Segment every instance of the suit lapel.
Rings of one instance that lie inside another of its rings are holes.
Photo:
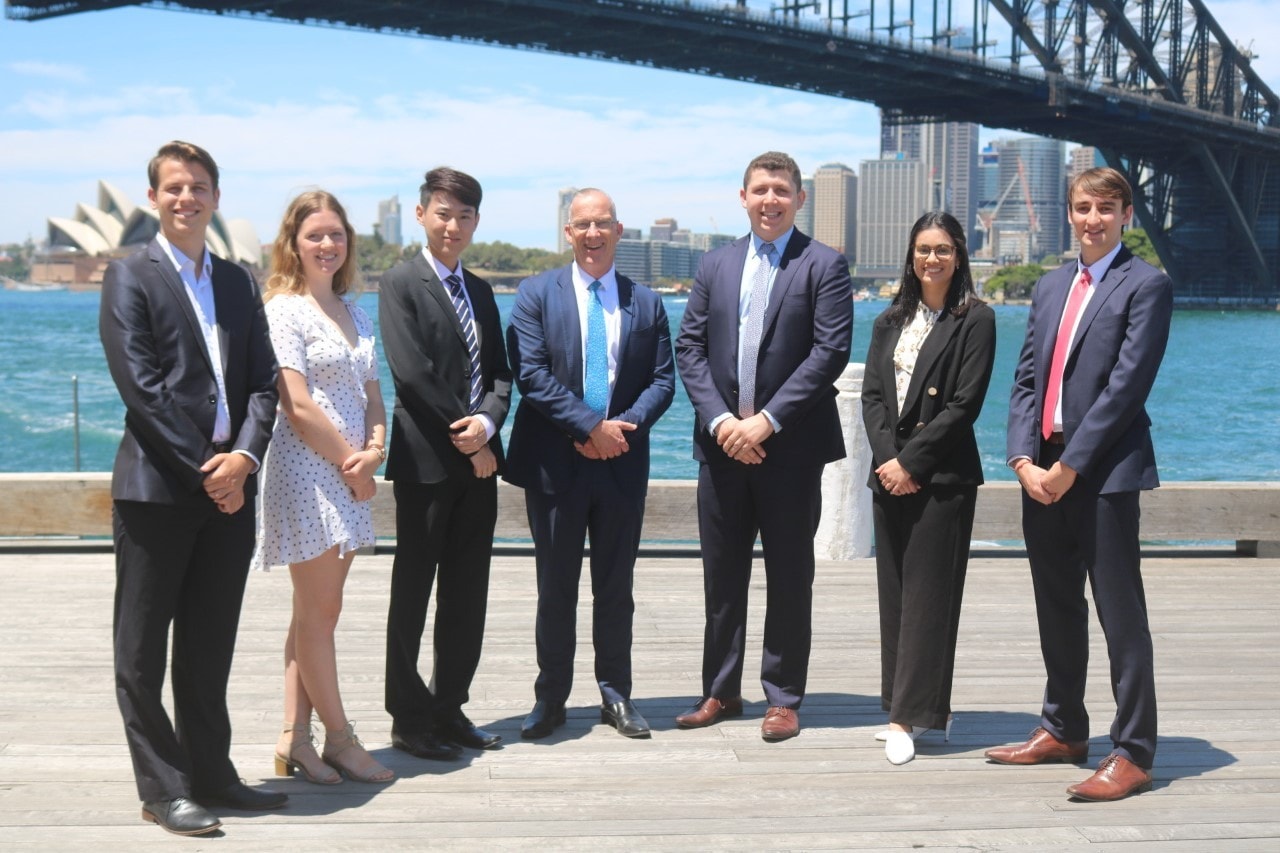
[[[153,240],[148,246],[148,256],[155,265],[161,279],[169,289],[174,300],[188,323],[193,337],[209,371],[213,374],[213,363],[207,347],[202,328],[188,293],[187,287],[174,267],[171,260],[157,241]],[[215,313],[217,313],[216,304],[216,289],[215,292]]]
[[[737,242],[725,263],[724,275],[720,276],[711,290],[712,310],[708,313],[723,315],[726,330],[733,336],[732,376],[737,377],[740,327],[741,283],[751,238],[749,234]]]
[[[618,348],[618,366],[621,367],[623,360],[622,355],[625,351],[626,344],[634,323],[634,283],[619,274],[615,276],[617,282],[620,325]]]
[[[565,362],[567,375],[561,379],[578,397],[582,397],[584,389],[582,354],[583,344],[577,297],[572,275],[572,266],[568,266],[557,276],[553,290],[554,297],[558,303],[548,318],[558,325],[554,339],[549,333],[545,344],[549,349],[555,346],[554,340],[564,341],[568,344]]]
[[[1046,283],[1051,286],[1042,313],[1037,320],[1039,327],[1036,331],[1038,342],[1036,368],[1036,375],[1047,378],[1051,367],[1054,346],[1071,285],[1075,278],[1077,266],[1074,262],[1065,265],[1054,271]],[[1039,387],[1042,383],[1037,382],[1039,395],[1043,395],[1043,388]]]
[[[810,242],[810,238],[795,229],[787,243],[786,252],[779,260],[780,265],[775,277],[769,296],[762,331],[762,340],[766,337],[778,317],[782,303],[797,276],[800,265],[799,258]]]
[[[914,408],[915,403],[926,384],[937,360],[961,325],[959,319],[944,310],[937,319],[933,328],[926,338],[918,354],[902,410],[904,414]]]
[[[1086,334],[1087,330],[1107,300],[1127,277],[1133,256],[1128,250],[1122,248],[1100,281],[1094,285],[1095,291],[1083,311],[1068,356],[1068,362],[1070,362]]]
[[[458,338],[462,347],[466,350],[466,337],[446,285],[439,278],[432,263],[420,253],[416,257],[419,274],[424,284],[424,289],[428,297],[448,319]]]

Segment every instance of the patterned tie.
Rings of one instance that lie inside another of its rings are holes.
[[[603,415],[607,414],[608,392],[608,368],[607,339],[604,312],[600,297],[601,283],[597,280],[590,283],[588,291],[586,358],[584,368],[584,402],[595,411]]]
[[[764,317],[767,306],[768,283],[773,267],[772,259],[776,248],[770,241],[761,244],[758,253],[758,263],[752,286],[747,319],[742,332],[742,356],[739,380],[739,415],[744,419],[755,414],[755,383],[759,348],[764,326]]]
[[[476,327],[462,287],[462,280],[455,274],[451,274],[444,279],[448,286],[452,303],[457,314],[465,337],[470,359],[471,370],[468,412],[473,414],[478,410],[483,394],[483,382],[481,370]]]
[[[1042,434],[1047,441],[1054,432],[1054,417],[1058,404],[1065,365],[1070,347],[1073,330],[1091,280],[1091,276],[1088,269],[1084,268],[1078,278],[1068,298],[1056,339],[1047,383],[1042,420]]]

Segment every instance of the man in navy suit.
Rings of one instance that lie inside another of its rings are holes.
[[[697,499],[704,574],[706,622],[702,671],[702,699],[676,722],[681,728],[702,727],[742,712],[741,686],[749,582],[755,538],[761,536],[768,589],[761,682],[769,705],[761,730],[766,741],[784,740],[799,733],[798,709],[804,697],[811,642],[812,586],[815,566],[813,540],[819,523],[821,478],[824,465],[846,455],[833,384],[848,363],[852,333],[851,281],[845,257],[794,229],[795,216],[805,200],[799,168],[789,155],[771,151],[754,159],[746,169],[740,197],[751,223],[751,234],[702,258],[676,343],[680,373],[695,411],[694,456],[700,462]]]
[[[203,806],[217,803],[239,809],[269,809],[285,805],[286,795],[245,787],[229,757],[231,730],[225,699],[241,604],[255,537],[256,471],[268,445],[277,411],[276,364],[258,288],[244,269],[209,253],[204,238],[219,201],[218,170],[211,156],[199,146],[177,141],[162,146],[150,163],[148,197],[160,220],[159,235],[143,250],[110,264],[105,272],[100,305],[100,334],[108,367],[126,408],[125,431],[112,469],[113,525],[117,578],[113,624],[116,686],[144,818],[180,835],[202,835],[217,830],[221,822]],[[162,704],[171,624],[174,722]]]
[[[511,433],[505,479],[523,488],[535,551],[538,593],[536,638],[539,673],[535,686],[536,704],[522,725],[523,738],[543,738],[565,722],[565,704],[571,689],[576,638],[576,609],[585,538],[589,532],[596,679],[602,696],[601,718],[627,737],[649,737],[650,727],[631,702],[632,582],[641,529],[649,471],[649,433],[674,396],[674,369],[668,319],[659,295],[615,272],[614,255],[623,229],[610,196],[597,189],[583,189],[574,196],[565,232],[574,250],[574,263],[522,281],[509,324],[509,353],[521,397]]]
[[[1083,590],[1088,579],[1106,639],[1117,711],[1111,729],[1112,751],[1088,780],[1067,789],[1074,798],[1091,801],[1112,800],[1150,789],[1157,734],[1152,645],[1140,568],[1139,491],[1159,486],[1146,403],[1169,339],[1173,289],[1168,276],[1132,255],[1120,240],[1133,215],[1131,188],[1121,173],[1109,168],[1094,168],[1075,177],[1069,191],[1069,218],[1082,247],[1079,259],[1049,273],[1037,283],[1011,395],[1006,454],[1023,487],[1023,528],[1032,574],[1047,680],[1040,724],[1025,744],[988,750],[987,758],[1001,764],[1035,764],[1050,761],[1085,762],[1088,755],[1089,721],[1084,702],[1088,665],[1088,604]]]

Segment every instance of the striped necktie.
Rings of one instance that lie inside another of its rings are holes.
[[[470,360],[470,369],[468,413],[474,413],[478,410],[483,394],[483,383],[476,327],[463,289],[461,279],[454,273],[445,278],[449,291],[451,300],[461,325],[465,338]]]

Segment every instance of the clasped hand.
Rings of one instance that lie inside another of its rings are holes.
[[[1045,505],[1049,505],[1058,501],[1072,488],[1078,474],[1074,469],[1060,461],[1056,462],[1047,470],[1029,461],[1017,467],[1015,472],[1021,484],[1031,498]]]
[[[592,429],[586,442],[574,442],[575,447],[580,454],[589,459],[604,460],[615,458],[629,451],[629,445],[624,434],[637,429],[636,425],[625,421],[615,420],[603,420]]]
[[[201,466],[201,471],[206,474],[203,484],[204,490],[222,513],[231,514],[237,512],[244,504],[244,485],[254,466],[252,459],[241,453],[217,453]]]
[[[919,491],[920,485],[908,471],[895,458],[888,461],[876,468],[875,472],[882,486],[893,496],[901,496],[913,494]]]
[[[381,462],[381,457],[373,451],[368,449],[353,452],[343,463],[339,471],[345,483],[351,490],[356,501],[369,501],[376,495],[376,484],[374,477]]]
[[[767,455],[762,443],[774,433],[773,425],[763,413],[757,413],[747,418],[741,419],[731,416],[722,421],[717,428],[715,436],[717,443],[725,453],[735,460],[745,464],[760,464]]]

